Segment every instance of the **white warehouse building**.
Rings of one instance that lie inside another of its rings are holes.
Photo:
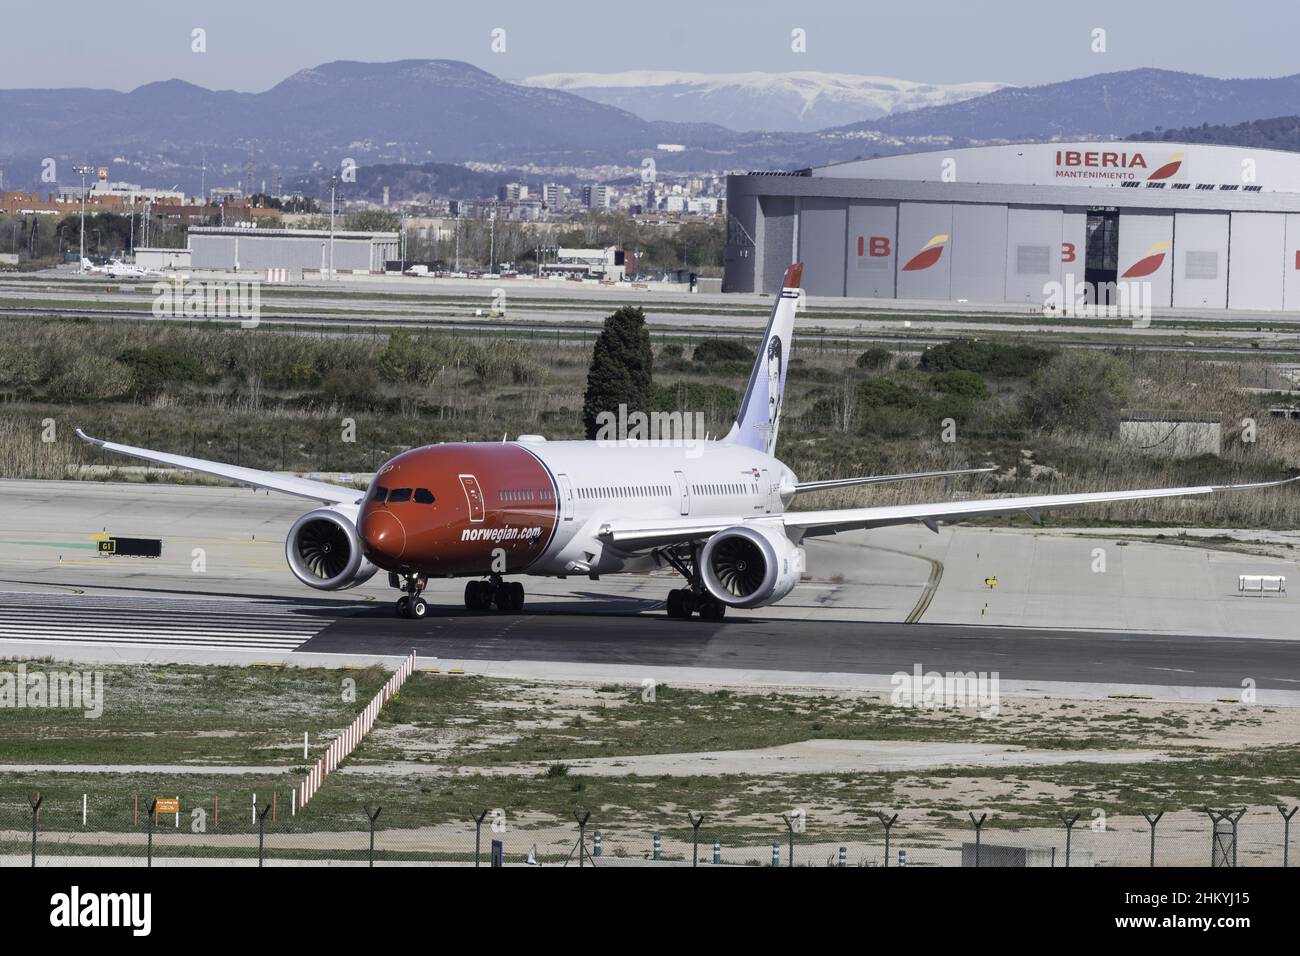
[[[300,277],[302,272],[326,272],[330,266],[331,233],[327,230],[249,228],[243,227],[195,227],[189,229],[189,246],[193,268],[203,270],[238,271],[264,271],[268,269],[288,269],[292,277]],[[361,232],[337,230],[333,233],[333,266],[336,271],[354,273],[383,272],[386,261],[398,259],[399,235],[395,232]]]
[[[1044,304],[1050,287],[1143,283],[1152,308],[1300,311],[1300,153],[1195,144],[1124,142],[1072,142],[975,147],[866,159],[790,173],[754,173],[728,176],[725,291],[777,292],[786,264],[804,261],[803,286],[811,296]]]

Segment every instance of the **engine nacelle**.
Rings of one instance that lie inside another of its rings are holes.
[[[728,528],[713,535],[704,545],[699,556],[701,579],[708,592],[717,600],[732,607],[751,608],[771,604],[785,597],[797,583],[805,568],[804,550],[796,546],[779,530],[753,525]]]
[[[377,567],[365,558],[355,522],[346,515],[328,508],[321,508],[305,514],[294,523],[286,538],[286,558],[293,573],[304,584],[320,590],[340,590],[350,588],[365,582],[377,572]]]

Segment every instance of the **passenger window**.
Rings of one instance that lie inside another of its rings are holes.
[[[391,491],[387,501],[390,503],[407,502],[411,500],[412,489],[408,488],[399,488]]]
[[[433,504],[435,500],[433,494],[427,489],[423,488],[419,488],[414,491],[414,499],[417,503],[426,504]]]

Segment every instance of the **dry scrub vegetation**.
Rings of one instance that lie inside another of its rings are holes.
[[[73,426],[120,441],[270,469],[368,472],[407,446],[540,432],[553,439],[578,438],[591,338],[508,331],[329,334],[144,322],[10,319],[0,320],[0,476],[54,478],[83,474],[82,464],[108,466],[88,473],[109,478],[125,460],[104,456],[73,438]],[[792,356],[779,453],[804,480],[990,464],[1001,469],[992,477],[919,488],[908,484],[810,496],[800,506],[902,502],[961,493],[1043,493],[1273,479],[1300,467],[1300,423],[1268,417],[1268,407],[1290,400],[1294,372],[1250,355],[1216,362],[1185,353],[1050,349],[1007,341],[947,343],[915,356],[873,348],[845,350],[811,340]],[[725,431],[748,374],[754,341],[688,341],[679,336],[656,340],[654,409],[700,412],[713,435]],[[1300,492],[1285,490],[1109,506],[1069,518],[1169,525],[1295,528],[1300,517]],[[1115,426],[1123,409],[1206,413],[1223,424],[1223,453],[1179,461],[1120,443]],[[1259,422],[1256,441],[1243,441],[1242,420]],[[55,420],[57,441],[41,442],[42,422]],[[355,420],[355,442],[344,441],[345,419]]]

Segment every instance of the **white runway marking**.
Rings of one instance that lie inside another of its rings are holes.
[[[162,647],[175,646],[277,651],[293,651],[333,622],[334,618],[318,605],[200,598],[168,598],[54,593],[0,592],[0,643],[44,641],[64,643]]]

